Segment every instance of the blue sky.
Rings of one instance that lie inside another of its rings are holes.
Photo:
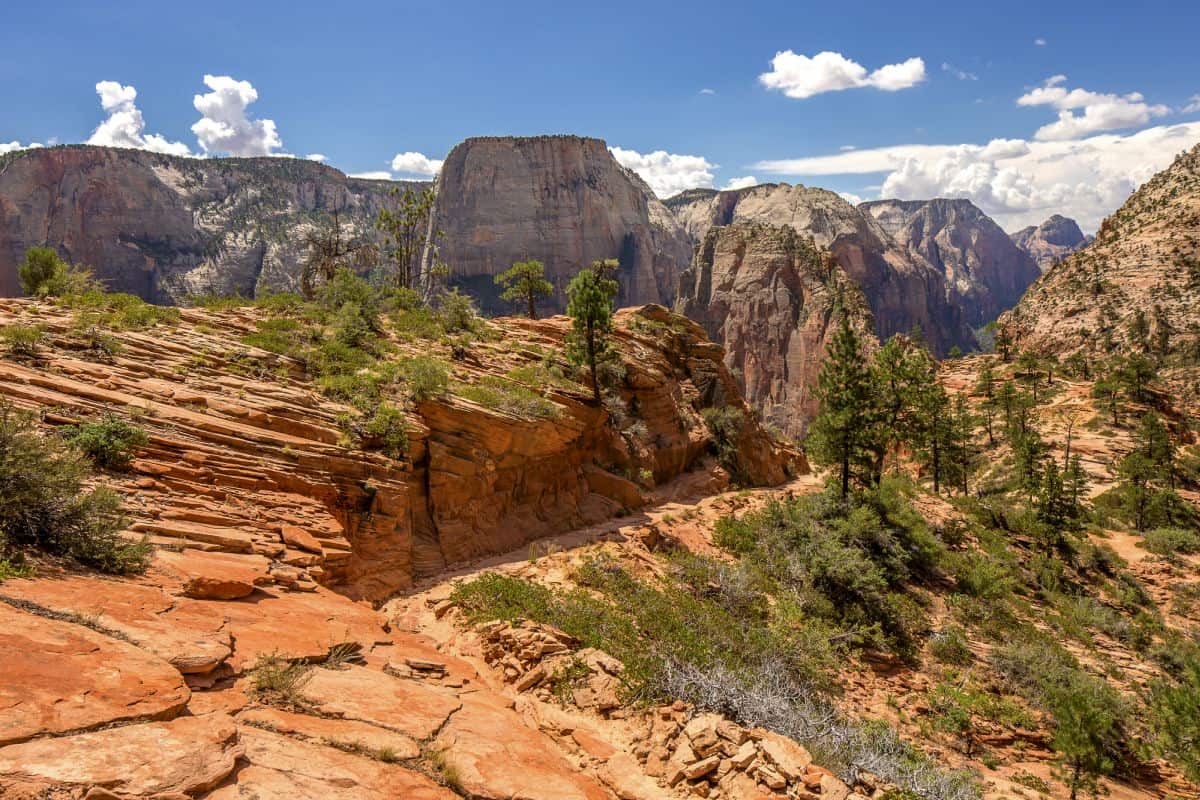
[[[977,4],[903,3],[627,3],[504,2],[319,4],[298,2],[108,3],[20,4],[4,11],[0,46],[0,145],[87,141],[113,110],[122,115],[98,139],[197,153],[256,152],[319,154],[347,173],[390,172],[397,153],[424,154],[400,160],[399,168],[430,171],[455,143],[470,135],[574,133],[603,137],[663,195],[687,185],[723,186],[736,177],[804,182],[867,198],[888,194],[952,194],[970,197],[1010,228],[1063,210],[1091,228],[1138,183],[1200,137],[1200,112],[1186,110],[1200,91],[1200,50],[1194,46],[1199,4],[1151,2],[1114,13],[1091,2]],[[205,136],[192,130],[201,116],[192,97],[209,94],[209,116],[248,128],[223,136],[212,125]],[[100,81],[109,81],[107,113],[96,90]],[[1056,131],[1044,132],[1062,113],[1074,118]],[[206,87],[204,75],[234,80]],[[274,137],[260,123],[274,121]]]

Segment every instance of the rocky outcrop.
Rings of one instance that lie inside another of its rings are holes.
[[[737,375],[747,400],[771,423],[789,435],[800,436],[818,409],[815,397],[816,378],[830,340],[837,327],[839,309],[852,314],[857,327],[865,333],[872,331],[870,313],[861,291],[827,250],[822,251],[790,227],[745,223],[709,228],[689,269],[682,275],[678,310],[703,326],[711,338],[725,345],[725,363]]]
[[[936,199],[925,201],[880,200],[861,204],[859,208],[876,219],[887,233],[902,247],[942,271],[951,302],[961,308],[971,326],[980,327],[1016,304],[1025,290],[1041,274],[1038,266],[1027,252],[1017,246],[994,221],[967,199]]]
[[[818,247],[828,248],[849,277],[862,289],[873,314],[877,333],[882,339],[920,327],[935,354],[944,355],[954,346],[968,351],[977,344],[962,309],[950,300],[943,272],[896,244],[876,219],[854,207],[834,192],[799,185],[767,184],[740,190],[716,192],[704,190],[683,193],[670,199],[667,203],[696,242],[700,242],[710,227],[738,222],[753,222],[791,227],[804,236],[811,236]]]
[[[436,229],[442,231],[439,258],[451,267],[451,280],[479,299],[485,311],[508,314],[513,306],[500,299],[492,278],[519,260],[541,260],[556,291],[546,307],[559,311],[565,308],[565,286],[573,275],[596,259],[619,259],[620,305],[673,302],[678,275],[691,257],[691,245],[680,225],[637,176],[619,165],[600,139],[569,136],[471,138],[455,147],[447,157],[437,183]]]
[[[15,271],[28,247],[51,246],[72,262],[89,265],[110,290],[128,292],[154,302],[177,302],[189,294],[239,294],[249,297],[265,290],[297,290],[307,231],[329,224],[336,208],[348,234],[373,235],[375,218],[394,182],[355,180],[330,167],[302,159],[268,158],[193,159],[132,150],[75,145],[23,151],[0,156],[0,297],[20,294]]]
[[[1038,226],[1030,226],[1010,235],[1014,244],[1027,253],[1035,260],[1044,273],[1064,258],[1090,244],[1094,237],[1084,235],[1074,220],[1055,214]]]
[[[1176,356],[1192,364],[1200,351],[1200,165],[1200,146],[1178,156],[1173,164],[1140,187],[1123,206],[1103,222],[1094,242],[1050,269],[1027,292],[1018,306],[1000,320],[1019,345],[1058,355],[1084,349],[1099,355],[1117,351],[1149,350],[1161,356]]]

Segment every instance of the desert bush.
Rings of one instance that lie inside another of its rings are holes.
[[[148,442],[148,436],[142,428],[127,421],[112,413],[105,413],[98,420],[82,423],[77,426],[69,438],[71,442],[90,458],[97,466],[118,471],[127,469],[131,461],[134,452]]]
[[[444,396],[449,390],[449,369],[445,362],[430,356],[420,356],[408,360],[402,367],[410,396],[418,403]]]
[[[474,332],[480,327],[480,319],[472,298],[468,295],[459,293],[457,288],[442,294],[438,302],[438,317],[445,332],[449,334],[461,332]]]
[[[96,290],[100,287],[89,270],[67,263],[51,248],[32,248],[26,252],[24,261],[18,265],[18,278],[24,294],[33,297],[59,296]]]
[[[260,320],[257,324],[255,332],[243,335],[241,339],[244,344],[272,352],[302,359],[308,346],[315,340],[316,329],[294,318],[280,317]]]
[[[44,329],[39,325],[10,324],[0,328],[0,340],[4,345],[10,356],[16,359],[32,359],[37,357],[39,347],[44,337]]]
[[[473,384],[460,384],[455,387],[455,394],[485,407],[520,417],[538,419],[553,419],[561,416],[561,407],[530,389],[513,381],[495,376],[486,376]]]
[[[87,489],[84,484],[88,471],[82,455],[78,450],[57,438],[40,435],[32,416],[0,403],[0,540],[10,547],[31,547],[73,559],[106,572],[119,573],[141,572],[148,564],[150,546],[146,541],[130,542],[117,533],[123,528],[120,497],[106,488]]]
[[[1144,533],[1142,545],[1146,550],[1161,556],[1193,555],[1200,552],[1200,535],[1192,530],[1177,528],[1155,528]]]
[[[720,464],[736,477],[740,477],[740,470],[738,466],[737,453],[738,442],[746,423],[745,414],[736,406],[722,406],[702,409],[702,418],[712,438],[712,446]]]
[[[97,324],[119,330],[143,330],[159,325],[174,325],[180,321],[180,309],[173,307],[152,305],[133,295],[121,293],[107,293],[97,289],[64,295],[61,300],[62,305],[90,314]]]
[[[358,417],[345,415],[338,420],[349,437],[364,449],[382,451],[394,458],[401,458],[406,454],[409,441],[406,415],[402,410],[387,402],[381,402],[374,406],[369,413]]]
[[[269,654],[261,654],[249,671],[252,690],[263,702],[290,707],[303,707],[309,703],[303,692],[303,687],[311,678],[312,667],[302,661],[291,659],[274,652]]]
[[[299,294],[287,292],[260,294],[253,302],[254,306],[272,314],[290,314],[298,312],[303,308],[305,301]]]
[[[965,633],[962,628],[956,625],[950,625],[931,635],[929,645],[931,655],[941,663],[958,666],[966,666],[974,662],[974,656],[968,645]]]

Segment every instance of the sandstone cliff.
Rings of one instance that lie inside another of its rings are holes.
[[[725,344],[725,363],[738,377],[747,400],[758,409],[762,417],[789,435],[801,436],[818,408],[814,396],[816,378],[830,340],[837,327],[837,308],[849,312],[863,333],[873,329],[865,297],[828,251],[822,251],[791,227],[744,223],[708,228],[690,268],[681,277],[678,311],[702,324],[712,339]]]
[[[1005,232],[989,217],[967,199],[935,199],[927,201],[886,200],[863,203],[859,208],[879,221],[886,232],[917,259],[923,259],[943,272],[951,302],[963,309],[967,320],[974,327],[982,326],[1017,303],[1025,289],[1041,274],[1037,265],[1028,253],[1015,245]]]
[[[831,191],[799,185],[767,184],[741,190],[716,192],[703,190],[681,193],[667,202],[693,239],[699,242],[710,227],[738,222],[756,222],[791,227],[804,236],[812,236],[817,246],[830,249],[849,277],[861,287],[873,314],[877,333],[882,339],[920,327],[936,354],[945,355],[954,345],[968,351],[977,345],[962,310],[949,300],[945,279],[940,271],[896,244],[875,219],[859,210]]]
[[[84,146],[66,146],[17,152],[0,157],[0,296],[20,294],[15,269],[30,246],[52,246],[71,261],[89,265],[111,290],[128,292],[154,302],[177,302],[188,294],[218,293],[251,296],[264,289],[293,290],[299,285],[299,266],[305,254],[304,234],[319,225],[327,225],[336,207],[348,232],[371,235],[376,214],[393,182],[356,180],[317,162],[285,158],[201,159],[173,157],[144,151]]]
[[[617,163],[602,140],[572,136],[471,138],[455,147],[448,156],[439,177],[435,226],[443,232],[439,257],[451,267],[452,281],[479,299],[483,308],[492,313],[509,313],[513,307],[500,299],[492,278],[519,260],[536,259],[546,263],[547,277],[557,290],[546,306],[558,310],[565,308],[565,285],[576,272],[596,259],[619,258],[620,306],[651,302],[672,303],[679,273],[691,258],[691,245],[683,229],[638,177]]]
[[[1084,235],[1074,220],[1055,214],[1038,226],[1030,226],[1010,235],[1015,245],[1025,251],[1036,261],[1043,272],[1047,271],[1059,261],[1074,252],[1083,248],[1093,241],[1093,237]]]
[[[1103,222],[1094,242],[1050,269],[1030,288],[1018,306],[1002,318],[1020,344],[1050,353],[1067,353],[1081,349],[1102,353],[1120,349],[1151,349],[1160,355],[1195,360],[1200,339],[1200,146],[1180,155],[1173,164],[1140,187],[1121,208]],[[1135,342],[1134,324],[1140,316],[1145,320],[1144,340]]]

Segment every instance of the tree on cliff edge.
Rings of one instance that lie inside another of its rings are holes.
[[[587,365],[592,377],[594,401],[599,404],[601,400],[599,366],[611,357],[608,339],[612,326],[612,305],[618,290],[617,281],[607,277],[602,269],[593,268],[583,270],[573,278],[567,288],[569,300],[567,312],[572,318],[572,329],[567,339],[567,357],[574,364]]]
[[[879,428],[880,411],[877,404],[876,378],[864,354],[861,339],[844,314],[818,376],[817,396],[821,407],[812,424],[805,445],[808,455],[815,464],[833,466],[837,471],[841,495],[844,499],[849,494],[852,478],[868,483],[873,474],[880,445]]]
[[[500,298],[510,302],[526,304],[529,319],[533,320],[537,319],[536,303],[538,298],[552,295],[554,286],[544,278],[545,271],[543,263],[535,260],[515,262],[507,271],[495,276],[495,283],[505,287]]]

